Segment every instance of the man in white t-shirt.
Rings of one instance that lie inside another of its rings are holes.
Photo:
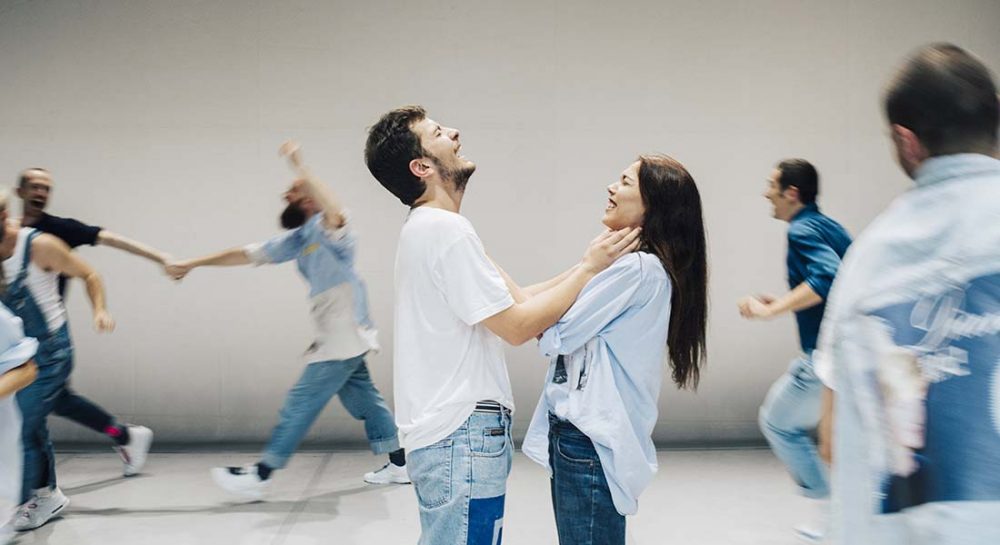
[[[409,452],[409,470],[418,498],[422,530],[420,545],[500,544],[506,484],[511,462],[510,416],[514,405],[501,340],[517,346],[539,335],[565,313],[589,279],[638,245],[638,229],[604,233],[592,242],[580,265],[537,287],[540,293],[528,300],[511,296],[503,273],[487,255],[471,223],[459,211],[467,183],[476,165],[460,155],[459,130],[444,127],[427,117],[423,107],[408,106],[389,111],[370,129],[365,152],[366,163],[377,181],[412,209],[401,231],[395,266],[395,329],[394,352],[395,411],[402,444]]]

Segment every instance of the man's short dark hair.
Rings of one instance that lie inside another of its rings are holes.
[[[39,171],[49,173],[47,169],[39,167],[35,167],[22,170],[19,176],[18,187],[22,188],[35,176],[30,176],[28,173],[32,171]]]
[[[932,156],[996,148],[1000,113],[996,86],[987,68],[976,57],[959,47],[948,43],[938,43],[923,47],[912,56],[892,80],[885,97],[885,110],[890,123],[903,126],[914,132]]]
[[[411,125],[426,118],[426,111],[421,106],[411,105],[395,109],[383,115],[376,124],[370,127],[365,149],[365,160],[371,174],[388,190],[407,206],[411,206],[426,191],[426,184],[411,172],[409,164],[413,160],[427,155],[421,144],[420,137],[411,129]]]
[[[819,192],[819,179],[818,172],[812,164],[803,159],[787,159],[780,162],[776,168],[780,171],[779,186],[782,191],[793,186],[798,189],[800,202],[807,204],[814,203]]]

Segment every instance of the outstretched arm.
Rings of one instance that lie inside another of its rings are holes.
[[[558,321],[574,302],[579,294],[591,279],[612,264],[620,257],[635,250],[639,244],[640,229],[624,229],[619,231],[604,233],[592,241],[580,265],[575,267],[555,286],[521,302],[517,302],[517,295],[514,305],[484,320],[483,324],[495,334],[511,344],[516,346],[536,337]],[[504,279],[509,289],[512,281]]]
[[[749,296],[742,298],[738,305],[741,316],[748,319],[767,319],[779,316],[788,312],[795,312],[815,306],[823,302],[823,298],[807,283],[803,282],[795,288],[779,298],[767,295]]]
[[[114,330],[115,324],[105,305],[105,291],[101,277],[91,266],[74,253],[70,249],[63,241],[51,235],[43,234],[35,238],[32,244],[33,260],[41,269],[57,272],[66,276],[84,279],[92,309],[95,329],[99,332],[110,332]]]
[[[180,280],[186,276],[190,271],[197,267],[208,266],[234,266],[247,265],[253,263],[247,254],[246,249],[242,247],[229,249],[197,258],[168,264],[166,268],[167,274],[176,280]]]
[[[581,265],[577,264],[553,278],[546,281],[535,284],[522,288],[527,293],[531,296],[537,295],[558,285],[571,276],[577,269]]]
[[[300,145],[294,141],[286,141],[279,149],[279,154],[287,159],[292,170],[304,181],[313,200],[317,203],[324,213],[324,223],[326,228],[332,230],[344,227],[346,220],[342,204],[329,186],[319,181],[304,164],[301,157]]]
[[[98,243],[102,245],[119,249],[151,261],[163,267],[171,260],[169,255],[145,244],[133,240],[103,228],[98,235]]]

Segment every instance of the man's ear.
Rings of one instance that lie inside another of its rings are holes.
[[[801,202],[800,196],[800,192],[798,187],[791,185],[782,191],[782,195],[787,199],[794,200]]]
[[[410,161],[409,166],[410,172],[415,176],[422,179],[427,177],[434,172],[434,167],[429,159],[422,157],[421,158],[417,158]]]
[[[912,165],[918,165],[924,161],[929,157],[929,152],[919,138],[913,131],[906,127],[898,124],[892,124],[891,129],[893,134],[893,138],[896,143],[901,159]]]

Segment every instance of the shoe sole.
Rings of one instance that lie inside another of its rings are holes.
[[[263,501],[267,491],[254,492],[243,489],[234,488],[226,485],[220,475],[224,474],[227,470],[218,468],[213,468],[210,472],[213,480],[218,487],[227,492],[248,499],[255,501]]]
[[[368,484],[375,485],[396,484],[403,485],[407,485],[412,484],[412,481],[406,480],[408,481],[398,481],[394,480],[388,481],[376,481],[365,478],[363,481]]]
[[[60,517],[62,511],[71,503],[67,497],[66,500],[58,507],[54,510],[43,520],[38,524],[34,526],[22,528],[15,528],[16,531],[23,532],[34,530],[43,526],[54,519]]]

